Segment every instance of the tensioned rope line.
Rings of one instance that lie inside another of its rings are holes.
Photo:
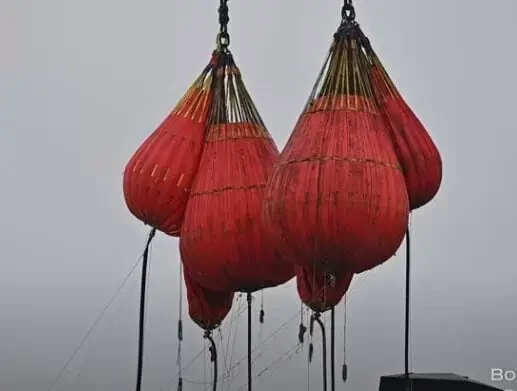
[[[119,317],[123,309],[127,309],[126,305],[128,304],[131,294],[135,293],[136,289],[138,286],[138,280],[135,279],[129,288],[125,295],[126,297],[121,299],[120,305],[115,311],[107,327],[105,327],[103,331],[106,332],[111,329],[117,320],[119,320]],[[93,346],[88,347],[86,351],[85,355],[78,367],[82,368],[78,373],[74,382],[77,386],[79,379],[87,368],[87,366],[94,355],[94,351],[98,345],[98,341],[93,343]]]
[[[278,327],[274,330],[252,350],[252,354],[256,350],[269,344],[279,332],[286,328],[287,325],[302,312],[299,309],[296,313],[285,321]],[[349,301],[351,296],[370,274],[370,270],[358,277],[355,283],[346,295],[345,300]],[[238,308],[231,309],[237,313],[235,317],[232,316],[228,327],[231,327],[241,315],[245,314],[246,304],[245,302]],[[247,356],[243,356],[231,366],[226,369],[222,375],[222,378],[228,380],[228,375],[247,358]],[[205,348],[203,348],[184,366],[182,368],[182,372],[184,372],[200,358],[203,353]],[[160,389],[162,391],[168,389],[174,380],[173,377],[169,382]],[[188,381],[184,380],[185,382],[193,384],[205,384],[205,382],[195,381]],[[228,338],[227,352],[228,352],[229,342]],[[239,301],[240,297],[238,297],[237,302]],[[232,360],[230,357],[230,364]]]
[[[299,310],[279,326],[271,333],[267,337],[267,338],[261,341],[252,349],[251,354],[253,355],[258,349],[267,345],[274,340],[275,336],[282,331],[286,330],[290,322],[298,316]],[[248,355],[245,355],[233,364],[225,375],[233,380],[234,380],[239,372],[242,368],[241,365],[244,361],[248,359]],[[256,362],[263,354],[259,352],[252,357],[252,364]],[[228,382],[228,386],[230,386],[232,382]],[[233,373],[231,372],[236,371]]]
[[[299,344],[297,343],[283,354],[267,367],[261,370],[254,378],[258,378],[260,376],[265,372],[273,365],[277,362],[284,358],[290,353],[296,351]],[[299,313],[295,313],[277,329],[272,332],[268,338],[270,343],[273,339],[274,335],[280,331],[285,330],[287,326],[293,319],[297,318],[298,314]],[[185,383],[208,386],[213,383],[204,381],[199,381],[187,379],[183,379]],[[247,355],[240,359],[230,370],[237,366],[241,362],[247,359]],[[252,358],[254,363],[260,356],[260,354]],[[254,351],[262,345],[258,345],[252,350]],[[233,378],[237,375],[235,374],[230,378]],[[248,385],[248,383],[246,383],[244,387]]]
[[[232,385],[234,377],[231,374],[234,368],[232,365],[232,362],[234,358],[235,351],[238,332],[238,328],[239,324],[235,321],[234,333],[232,338],[231,329],[228,336],[228,342],[226,354],[226,358],[228,358],[228,354],[230,351],[228,348],[231,339],[231,352],[225,368],[225,372],[223,374],[222,378],[223,386],[226,379],[226,390],[229,391]],[[237,312],[237,318],[244,313],[241,307],[247,307],[247,303],[243,303]],[[238,298],[243,298],[242,293]]]
[[[269,371],[272,367],[274,365],[280,361],[284,359],[290,359],[289,355],[291,355],[296,352],[298,344],[295,344],[292,346],[281,355],[277,357],[277,359],[264,368],[258,373],[256,377],[262,376],[265,373]]]
[[[234,381],[242,368],[243,367],[239,365],[246,359],[248,359],[248,368],[249,364],[253,364],[260,356],[259,354],[249,360],[248,356],[244,356],[229,368],[228,368],[224,374],[224,378],[227,380],[226,389],[228,391],[230,391]],[[235,333],[233,338],[230,359],[230,365],[233,360],[233,356],[234,357],[237,339],[237,329],[239,325],[237,324],[235,327]],[[249,304],[248,299],[248,295],[246,295],[246,301],[241,308],[242,312],[239,309],[239,315],[243,314],[244,312],[248,313],[248,324],[249,322],[249,312],[248,308]],[[260,346],[264,346],[266,344],[261,344],[262,340],[263,339],[259,339],[259,342],[256,347]],[[251,299],[255,301],[255,297],[252,296]],[[245,293],[241,293],[242,297],[244,297]],[[254,348],[251,353],[252,353],[256,350]],[[248,338],[249,336],[249,329],[248,331]],[[277,328],[276,331],[280,331]],[[281,328],[282,326],[278,327]]]
[[[292,346],[283,353],[280,355],[273,361],[261,370],[255,377],[256,378],[257,378],[263,375],[267,372],[270,372],[270,369],[281,360],[285,360],[286,361],[290,359],[294,354],[298,352],[299,343],[296,343],[296,344]],[[246,383],[237,390],[240,391],[245,388],[247,385]],[[309,388],[309,384],[308,382],[308,386]],[[309,369],[308,372],[309,374]]]
[[[282,331],[286,329],[289,324],[294,319],[298,317],[300,310],[298,310],[278,327],[270,333],[268,337],[254,347],[251,352],[253,355],[258,349],[267,345],[274,340],[275,336]],[[229,368],[231,371],[249,357],[245,355],[235,362],[236,363]]]
[[[253,377],[256,378],[261,377],[264,373],[268,372],[273,366],[282,360],[286,359],[286,361],[291,358],[294,353],[296,353],[299,344],[297,343],[296,343],[280,355],[273,361],[265,367],[256,375]],[[247,383],[238,388],[238,391],[241,391],[245,389],[248,385]]]
[[[298,317],[300,312],[299,310],[295,313],[269,334],[267,338],[253,348],[252,353],[256,352],[260,348],[268,344],[273,341],[275,336],[280,332],[286,329],[289,323],[294,319]],[[245,360],[247,359],[247,355],[242,357],[227,369],[221,376],[221,378],[225,378],[228,374]],[[185,365],[182,369],[183,372],[195,362],[204,352],[205,348],[203,348],[198,354]],[[184,382],[195,384],[210,384],[210,383],[199,381],[186,380],[184,377]],[[174,380],[173,377],[166,385],[161,388],[161,390],[167,390]],[[240,315],[245,313],[245,310]],[[246,303],[243,305],[246,306]]]
[[[192,365],[202,356],[206,353],[206,344],[188,363],[181,367],[181,372],[184,372]],[[235,305],[232,309],[231,321],[227,324],[231,331],[232,326],[240,315],[244,314],[244,312],[239,312],[240,308],[235,308]],[[169,389],[175,378],[173,377],[169,382],[160,388],[160,391]],[[192,384],[200,384],[205,382],[196,382]],[[186,381],[184,378],[184,382],[191,383],[193,382]],[[225,327],[227,325],[223,325],[220,329]],[[242,307],[246,308],[246,303]],[[238,298],[235,302],[238,303]]]
[[[143,254],[142,254],[129,272],[125,277],[113,295],[98,316],[83,338],[80,342],[58,374],[53,380],[51,384],[48,389],[48,391],[52,391],[54,387],[61,378],[67,369],[70,364],[79,352],[98,325],[103,318],[105,314],[122,290],[143,259]]]
[[[300,309],[270,333],[268,336],[253,348],[252,353],[256,352],[256,350],[267,345],[274,340],[274,337],[280,332],[284,330],[291,321],[301,313]],[[345,300],[350,300],[351,296],[365,280],[370,275],[370,271],[367,271],[358,278],[355,283],[346,295]],[[247,359],[247,355],[241,358],[228,368],[224,372],[221,377],[228,380],[228,374],[230,373],[245,360]],[[236,308],[237,316],[231,319],[231,321],[228,325],[229,328],[240,316],[244,314],[247,304],[243,303],[237,310]],[[191,366],[203,353],[205,348],[202,348],[182,369],[183,372]],[[207,385],[211,383],[200,381],[188,380],[184,379],[184,382],[192,384],[205,384]],[[165,386],[161,387],[162,391],[168,389],[174,380],[176,378],[172,378]],[[297,346],[300,345],[298,341]]]
[[[223,363],[224,367],[223,372],[225,374],[228,369],[228,353],[229,351],[228,347],[230,343],[230,337],[232,334],[232,326],[234,322],[234,306],[232,306],[232,309],[230,325],[228,332],[228,337],[226,343],[226,349],[224,350],[223,357]],[[224,344],[225,344],[223,334],[221,330],[221,328],[219,328],[219,332],[221,337],[220,346],[221,344],[221,350],[223,350]],[[235,300],[235,304],[233,305],[238,305],[240,297],[241,296],[237,296]],[[221,389],[225,390],[224,389],[224,384],[225,380],[223,376],[221,384]],[[230,361],[231,363],[231,359],[230,357]]]
[[[228,378],[230,371],[229,366],[233,360],[236,345],[237,327],[236,319],[240,317],[244,312],[241,309],[246,307],[246,304],[242,304],[242,295],[241,293],[237,296],[236,303],[237,308],[236,317],[234,312],[232,315],[231,326],[235,323],[235,329],[232,335],[232,328],[229,329],[226,349],[224,357],[225,367],[222,378],[222,389],[225,389],[224,385],[225,381],[228,380],[226,386],[226,390],[229,391],[231,384],[230,378]],[[231,354],[229,347],[231,341]],[[237,307],[237,302],[239,304]],[[233,334],[233,339],[231,338]],[[229,353],[230,355],[228,359]]]

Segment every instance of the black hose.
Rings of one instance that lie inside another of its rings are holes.
[[[313,316],[314,321],[318,323],[320,325],[322,336],[322,345],[323,367],[323,391],[327,391],[327,357],[326,340],[326,336],[325,327],[323,323],[320,318],[320,314],[316,312]]]
[[[331,339],[330,346],[331,354],[330,352],[331,370],[331,391],[335,391],[335,307],[331,307],[331,335],[330,339]]]
[[[151,242],[156,233],[156,229],[153,228],[150,232],[146,246],[143,255],[141,283],[140,302],[139,325],[138,350],[137,378],[136,387],[136,391],[141,391],[143,367],[144,332],[145,320],[145,305],[147,277],[148,266],[149,250]]]
[[[252,391],[252,307],[252,295],[249,291],[247,294],[247,300],[248,322],[248,353],[247,357],[248,377],[248,391]]]
[[[208,340],[210,343],[210,360],[213,364],[213,380],[212,389],[213,391],[217,391],[218,368],[218,363],[217,350],[215,342],[212,336],[210,331],[206,331],[204,335],[204,338]]]
[[[348,378],[348,368],[346,363],[347,359],[346,351],[347,349],[347,301],[348,299],[345,295],[344,300],[343,310],[344,315],[343,324],[343,356],[342,375],[342,379],[345,384]]]
[[[405,284],[406,282],[405,290],[406,288],[405,295],[405,349],[404,353],[405,369],[405,376],[407,380],[407,388],[410,389],[411,387],[409,375],[410,371],[409,366],[409,347],[410,325],[410,263],[410,236],[409,225],[406,232],[406,269]]]

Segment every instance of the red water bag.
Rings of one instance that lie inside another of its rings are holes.
[[[189,276],[187,271],[183,268],[183,274],[186,288],[189,316],[198,326],[205,330],[210,331],[220,326],[223,321],[230,311],[233,302],[234,292],[217,292],[211,291],[199,285]]]
[[[407,192],[403,174],[388,133],[388,129],[372,94],[367,72],[368,66],[366,57],[358,40],[347,32],[336,34],[328,59],[309,100],[276,164],[267,186],[264,207],[264,223],[275,245],[286,259],[304,268],[316,268],[336,274],[346,271],[359,273],[381,264],[393,256],[403,240],[408,222],[409,208]]]
[[[124,171],[123,188],[126,204],[133,215],[143,222],[169,235],[178,236],[180,231],[192,182],[198,167],[207,126],[207,117],[213,101],[212,82],[212,75],[214,59],[189,89],[174,109],[153,133],[147,138],[130,159]]]
[[[210,117],[210,123],[199,168],[188,203],[180,240],[180,249],[185,267],[192,278],[201,285],[216,291],[252,292],[285,283],[294,276],[293,266],[278,254],[264,230],[261,218],[263,195],[267,179],[278,157],[278,151],[245,87],[239,70],[235,64],[232,56],[228,51],[220,61],[216,74],[214,108]]]
[[[303,268],[299,266],[295,266],[295,270],[298,294],[302,302],[315,312],[321,313],[325,312],[338,305],[343,298],[349,288],[353,278],[353,273],[345,272],[335,276],[325,272],[322,272],[314,268]]]
[[[374,94],[389,125],[390,135],[399,161],[404,172],[411,210],[416,209],[430,202],[438,193],[442,179],[442,161],[439,151],[428,132],[398,91],[376,54],[370,49],[368,54],[372,65],[369,72]]]

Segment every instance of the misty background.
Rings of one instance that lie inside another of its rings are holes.
[[[46,391],[143,250],[148,230],[127,211],[122,194],[122,171],[131,154],[169,112],[209,60],[218,29],[217,0],[88,0],[0,0],[0,138],[2,271],[0,275],[0,389],[7,391]],[[445,180],[435,201],[412,214],[412,256],[413,260],[411,362],[413,372],[455,372],[489,383],[491,368],[517,368],[517,334],[515,235],[517,178],[515,174],[517,59],[515,51],[517,4],[514,0],[481,1],[355,0],[357,18],[405,98],[430,131],[442,154]],[[280,148],[284,145],[316,79],[340,18],[341,0],[231,0],[229,4],[231,47],[252,97]],[[347,324],[349,380],[345,387],[337,377],[338,389],[376,391],[380,375],[403,372],[404,334],[404,248],[393,259],[369,273],[351,293]],[[133,389],[136,370],[139,268],[132,276],[53,390],[60,391],[123,391]],[[179,270],[178,240],[158,234],[153,244],[148,304],[144,390],[176,389],[176,365]],[[265,325],[254,324],[253,342],[265,341],[274,331],[273,342],[263,345],[254,365],[256,375],[297,343],[299,302],[293,282],[264,293]],[[321,387],[321,334],[316,330],[314,359],[308,376],[307,349],[281,359],[255,380],[255,390]],[[201,355],[184,370],[185,390],[204,390],[211,377],[201,330],[189,320],[184,307],[185,336],[182,359],[184,367],[201,351]],[[222,363],[239,361],[246,354],[245,317],[232,314],[223,327]],[[246,383],[246,368],[243,360],[233,378],[219,389],[234,391]],[[342,364],[342,309],[338,309],[337,374]],[[254,301],[257,318],[261,296]],[[517,389],[517,383],[499,385]],[[237,319],[230,330],[230,318]]]

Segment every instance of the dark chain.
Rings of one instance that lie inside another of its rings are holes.
[[[347,37],[357,36],[358,32],[360,31],[359,26],[355,20],[356,16],[355,9],[352,3],[352,0],[344,0],[343,6],[341,12],[341,22],[339,27],[334,36],[335,39],[339,39],[346,36]]]
[[[221,0],[218,12],[219,12],[219,16],[220,32],[218,36],[218,44],[223,52],[228,48],[230,42],[230,37],[227,30],[227,26],[229,22],[228,5],[227,6],[228,0]]]
[[[341,13],[342,15],[342,19],[349,22],[354,21],[356,16],[355,14],[355,10],[351,0],[344,0],[344,2]]]

